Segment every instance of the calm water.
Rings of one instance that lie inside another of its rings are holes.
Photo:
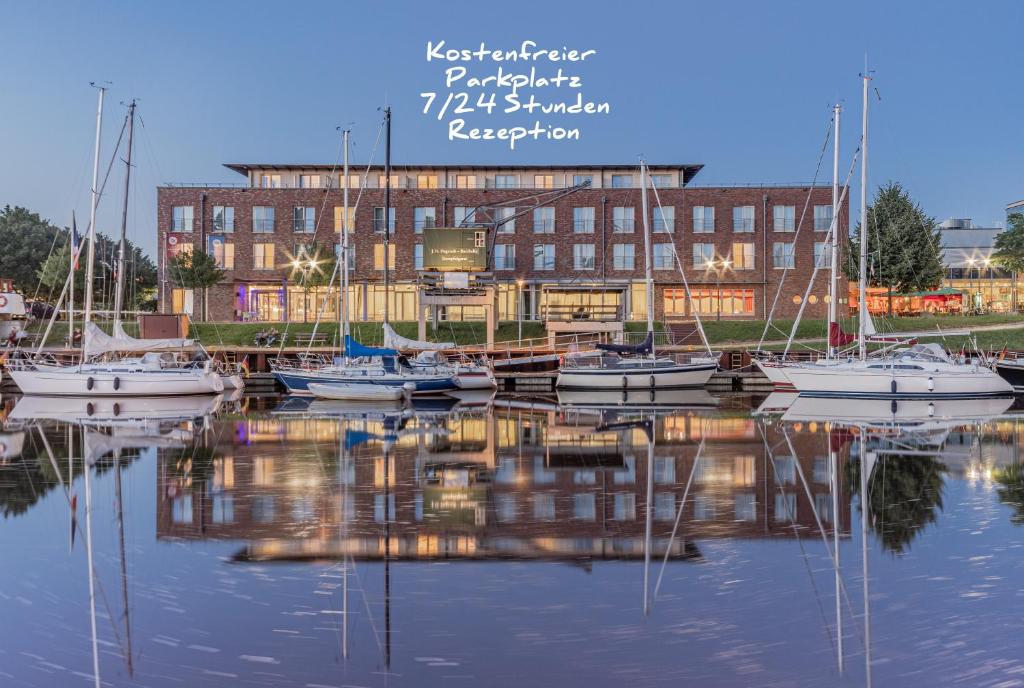
[[[876,421],[892,408],[794,408],[785,415],[752,413],[761,400],[693,397],[681,409],[595,409],[526,402],[425,407],[410,413],[247,398],[220,404],[176,400],[157,407],[104,409],[98,401],[88,425],[56,421],[85,413],[70,404],[5,401],[0,448],[0,686],[93,686],[94,648],[103,686],[616,686],[620,685],[785,686],[1024,685],[1024,475],[1018,450],[1024,424],[1007,406],[898,410],[899,423]],[[95,634],[87,559],[89,530],[92,539]],[[868,484],[867,514],[861,513],[862,482]]]

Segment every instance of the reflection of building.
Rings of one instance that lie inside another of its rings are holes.
[[[602,431],[599,416],[573,412],[505,411],[443,419],[435,427],[411,421],[387,449],[379,439],[361,443],[339,460],[338,421],[282,418],[233,422],[233,443],[221,445],[201,484],[191,484],[170,455],[162,455],[159,463],[158,536],[249,540],[246,557],[333,557],[343,550],[357,557],[375,558],[383,555],[383,524],[390,517],[391,553],[398,558],[626,558],[643,556],[648,485],[647,440],[643,428]],[[697,554],[691,541],[699,537],[786,537],[817,530],[814,510],[828,529],[833,519],[827,432],[814,425],[790,433],[797,456],[793,457],[780,433],[769,428],[774,453],[769,457],[755,420],[743,416],[682,414],[656,420],[652,498],[652,550],[664,552],[687,481],[694,475],[672,552],[679,557]],[[378,422],[348,422],[346,430],[378,436],[391,432]],[[849,523],[849,499],[840,468],[840,523]],[[706,443],[699,463],[694,467],[701,439]]]
[[[640,319],[645,317],[644,255],[639,176],[636,165],[508,167],[394,166],[392,192],[389,307],[391,320],[417,320],[417,271],[423,267],[423,229],[506,218],[524,212],[494,235],[490,263],[496,280],[499,318],[543,319],[585,308],[593,318]],[[171,289],[166,272],[166,256],[195,247],[205,247],[227,272],[226,282],[209,289],[211,317],[221,319],[314,321],[326,288],[304,290],[296,286],[314,253],[330,257],[340,237],[343,209],[341,176],[332,165],[233,164],[227,167],[245,177],[245,183],[216,186],[183,185],[158,187],[158,237],[162,309],[177,312],[192,307],[188,291]],[[686,317],[698,312],[740,318],[763,317],[786,266],[809,275],[817,256],[826,255],[823,240],[832,218],[831,186],[690,187],[690,182],[703,166],[678,164],[650,167],[662,207],[652,198],[653,264],[658,318]],[[350,174],[351,203],[362,196],[351,218],[353,252],[351,300],[357,319],[380,320],[384,309],[384,178],[379,166],[364,180],[365,166]],[[533,210],[534,197],[586,182],[591,186]],[[448,319],[482,319],[482,305],[448,307],[442,316]],[[797,288],[780,300],[780,314],[795,314],[803,289]],[[695,294],[692,307],[686,298],[675,255],[686,269]],[[809,297],[810,313],[825,313],[825,287]],[[324,318],[337,318],[337,296],[329,300]],[[848,201],[840,214],[839,237],[847,231]]]

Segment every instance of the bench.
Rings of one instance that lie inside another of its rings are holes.
[[[295,346],[305,347],[308,346],[325,346],[328,342],[328,336],[325,334],[318,333],[314,335],[310,333],[297,333],[291,336]]]

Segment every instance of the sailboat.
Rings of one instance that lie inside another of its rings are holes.
[[[455,342],[432,342],[408,339],[399,334],[386,322],[383,326],[384,336],[384,346],[400,350],[409,350],[418,352],[414,358],[410,360],[410,364],[414,369],[427,370],[451,370],[454,374],[458,390],[485,390],[494,389],[497,385],[492,369],[485,360],[475,361],[463,355],[454,360],[449,359],[445,352],[455,349]]]
[[[713,356],[696,356],[682,355],[658,357],[655,353],[654,340],[654,287],[651,250],[651,232],[648,214],[648,175],[646,163],[641,160],[641,190],[645,251],[645,266],[647,290],[647,336],[640,344],[597,344],[602,355],[567,356],[559,370],[555,387],[563,389],[644,389],[703,387],[718,368],[718,359]]]
[[[339,330],[343,335],[343,355],[332,361],[312,365],[281,359],[271,360],[271,368],[275,377],[287,390],[289,394],[311,395],[327,399],[378,401],[399,399],[405,394],[427,394],[447,392],[458,388],[455,368],[450,366],[416,367],[397,348],[365,346],[348,334],[350,330],[347,285],[348,263],[348,198],[347,183],[344,187],[344,205],[341,255],[338,262],[340,286],[339,299]],[[386,108],[385,217],[390,203],[390,108]],[[344,163],[343,176],[348,179],[349,130],[343,132]],[[385,296],[385,332],[389,328]],[[385,255],[390,230],[387,226],[385,233]],[[385,295],[388,290],[388,274],[385,267]]]
[[[97,119],[86,286],[82,355],[79,363],[67,365],[39,356],[33,359],[21,357],[12,359],[7,364],[12,378],[24,394],[50,396],[102,396],[111,397],[218,394],[225,386],[209,360],[180,363],[171,352],[195,347],[195,341],[182,339],[140,340],[129,337],[123,330],[121,319],[125,281],[125,247],[134,123],[135,101],[130,102],[127,118],[127,147],[125,183],[115,298],[113,335],[107,335],[91,320],[96,234],[95,214],[98,201],[98,165],[104,90],[101,87]],[[64,297],[75,276],[72,268],[60,299]],[[115,355],[125,351],[141,353],[139,357],[119,358]],[[48,336],[58,308],[45,331]]]
[[[897,348],[891,347],[882,355],[868,356],[867,343],[880,340],[872,335],[873,326],[867,308],[867,237],[868,85],[871,77],[866,72],[862,75],[863,91],[860,209],[863,239],[860,243],[859,270],[859,313],[857,343],[858,357],[839,360],[831,358],[816,363],[787,366],[783,373],[802,396],[825,397],[901,399],[916,398],[973,398],[1011,395],[1013,387],[992,370],[976,361],[963,361],[950,357],[944,348],[937,344],[918,344]],[[913,335],[901,332],[903,338]]]

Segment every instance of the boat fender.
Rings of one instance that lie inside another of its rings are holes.
[[[92,416],[94,412],[94,408],[93,403],[89,402],[86,407],[86,411],[88,416]]]
[[[898,407],[897,402],[897,401],[892,399],[890,409],[891,407],[891,413],[896,415]]]
[[[649,392],[649,397],[650,403],[654,403],[656,396],[656,392],[654,388],[651,388]]]
[[[622,380],[622,388],[625,389],[628,387],[628,380],[627,376],[623,375]]]
[[[116,417],[120,415],[120,407],[119,403],[115,402],[113,405],[113,415]]]
[[[894,378],[891,382],[891,391],[893,394],[897,393],[897,382]]]
[[[655,376],[651,375],[649,378],[649,386],[653,389],[655,386]]]
[[[931,375],[928,379],[927,388],[928,386],[928,391],[934,391],[934,381]]]
[[[88,377],[87,380],[87,390],[92,390],[94,386],[94,380],[92,377]]]
[[[115,376],[113,380],[113,388],[115,391],[119,390],[120,386],[120,381],[119,377]]]
[[[934,404],[933,402],[929,402],[928,409],[928,413],[929,417],[935,416],[934,415],[935,409]]]

